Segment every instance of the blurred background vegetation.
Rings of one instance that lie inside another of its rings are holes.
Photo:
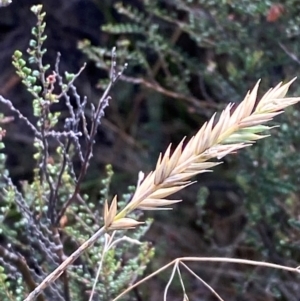
[[[169,143],[177,144],[184,136],[190,137],[215,111],[219,111],[230,102],[239,103],[250,88],[261,78],[261,91],[265,92],[269,87],[297,76],[300,65],[300,3],[296,0],[275,1],[261,0],[130,0],[119,1],[101,0],[37,1],[15,0],[10,6],[0,9],[0,94],[12,101],[24,115],[33,120],[30,96],[22,85],[11,64],[11,56],[16,48],[26,52],[31,28],[35,22],[34,16],[29,13],[31,4],[42,3],[47,14],[46,63],[54,64],[57,51],[62,53],[61,68],[75,73],[85,61],[87,67],[77,83],[79,91],[97,103],[107,81],[111,48],[116,45],[119,64],[128,63],[127,70],[113,90],[112,98],[96,140],[96,149],[90,171],[84,183],[84,190],[96,200],[106,164],[111,163],[115,172],[111,186],[111,194],[125,192],[128,185],[136,184],[139,170],[146,172],[152,169],[160,151],[165,150]],[[281,128],[272,130],[272,136],[235,156],[225,158],[224,164],[214,169],[213,173],[199,176],[196,184],[180,193],[184,202],[176,206],[172,212],[150,214],[156,219],[146,236],[156,247],[156,257],[149,268],[149,272],[179,256],[221,256],[245,258],[295,266],[300,260],[300,206],[299,192],[300,160],[299,156],[300,136],[299,107],[290,108],[280,119]],[[193,267],[225,300],[280,300],[299,301],[300,285],[295,276],[278,271],[223,264],[198,264]],[[8,167],[16,184],[33,178],[32,135],[22,124],[15,122],[6,126],[7,134],[5,139]],[[185,274],[190,300],[216,300],[207,289]],[[165,277],[151,281],[151,294],[142,300],[158,300],[165,283]],[[300,96],[300,86],[297,80],[290,93]],[[172,300],[180,300],[180,294],[174,285]],[[56,110],[67,110],[61,103]],[[0,111],[6,113],[8,109],[1,106]]]

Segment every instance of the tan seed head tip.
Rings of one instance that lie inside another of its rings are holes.
[[[143,210],[170,210],[173,208],[169,207],[162,207],[165,206],[169,206],[182,201],[183,200],[176,200],[158,199],[145,199],[147,200],[143,200],[138,207],[138,209]]]
[[[104,207],[104,225],[106,229],[108,229],[112,223],[117,213],[117,197],[115,196],[112,201],[111,204],[111,205],[108,209],[108,204],[107,200],[105,200]]]
[[[131,218],[122,218],[117,220],[112,222],[112,223],[108,228],[108,230],[120,230],[133,229],[142,224],[144,224],[144,222],[139,222]]]
[[[137,208],[144,211],[155,211],[166,210],[164,211],[169,210],[173,210],[173,208],[171,207],[151,207],[153,208],[149,207],[144,207],[141,206]]]

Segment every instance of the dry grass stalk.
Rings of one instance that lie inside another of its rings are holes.
[[[276,269],[290,272],[300,274],[300,267],[291,267],[272,263],[261,261],[257,261],[245,259],[236,258],[218,257],[180,257],[182,258],[177,258],[173,260],[164,266],[158,269],[149,275],[138,281],[130,286],[120,294],[114,299],[111,301],[116,301],[118,300],[130,291],[157,275],[164,271],[168,268],[172,266],[176,267],[180,264],[182,264],[185,262],[203,262],[210,263],[208,262],[221,263],[229,263],[246,265]],[[206,285],[211,291],[217,297],[221,300],[219,295],[206,283]],[[190,269],[188,268],[189,271],[204,284],[202,279]],[[166,287],[164,300],[166,300],[166,293],[167,287]],[[172,280],[173,275],[169,278]],[[187,267],[186,265],[183,266]]]
[[[245,98],[236,108],[232,114],[233,104],[229,104],[223,111],[220,116],[219,120],[215,123],[215,114],[210,120],[203,125],[196,135],[189,140],[183,148],[184,138],[171,155],[171,145],[169,146],[164,155],[160,154],[155,170],[149,174],[137,188],[133,197],[129,204],[117,214],[117,202],[115,197],[109,210],[107,205],[104,216],[106,229],[110,229],[131,228],[138,224],[135,220],[125,218],[128,213],[137,208],[144,210],[163,209],[162,206],[169,206],[181,200],[167,200],[166,197],[184,188],[193,183],[189,180],[195,175],[209,171],[213,167],[221,163],[209,160],[214,159],[219,160],[226,155],[252,144],[257,140],[269,136],[260,134],[272,128],[263,124],[271,120],[277,115],[282,113],[283,109],[300,101],[300,97],[293,97],[289,98],[285,96],[290,86],[295,79],[285,84],[280,83],[275,88],[270,89],[257,104],[257,96],[259,81],[255,86],[253,90],[248,92]]]
[[[47,287],[58,278],[67,268],[71,264],[109,230],[133,228],[141,223],[125,216],[138,207],[143,210],[162,209],[161,206],[169,206],[181,200],[166,200],[165,198],[191,184],[190,178],[200,173],[206,172],[211,168],[221,163],[210,161],[213,157],[219,159],[230,153],[247,146],[259,139],[267,136],[259,134],[271,128],[263,125],[281,113],[283,109],[300,101],[300,97],[285,98],[288,88],[295,79],[284,85],[279,84],[274,88],[269,90],[256,105],[256,101],[259,81],[251,92],[248,93],[242,103],[231,113],[233,105],[229,104],[221,114],[218,122],[214,124],[215,115],[208,123],[205,123],[195,136],[183,147],[184,138],[171,155],[171,147],[168,148],[164,155],[159,157],[155,171],[151,172],[137,188],[132,199],[124,209],[117,213],[117,200],[115,196],[110,207],[105,202],[104,215],[105,225],[95,233],[39,284],[27,297],[24,301],[33,301]],[[225,258],[197,258],[196,261],[209,261],[232,262],[265,266],[299,272],[299,269],[285,267],[267,263]],[[169,265],[155,272],[158,273]],[[140,283],[139,282],[131,287],[132,288]],[[149,276],[142,280],[147,280]]]

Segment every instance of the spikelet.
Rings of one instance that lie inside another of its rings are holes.
[[[133,220],[126,220],[127,214],[137,208],[145,210],[163,209],[164,206],[169,206],[181,200],[166,200],[165,198],[179,191],[193,183],[190,179],[198,174],[209,171],[220,162],[210,160],[215,159],[219,160],[223,157],[268,136],[269,135],[261,135],[272,128],[264,124],[283,112],[283,109],[300,101],[299,97],[284,98],[290,86],[295,79],[294,79],[285,84],[280,83],[274,88],[269,90],[256,105],[259,80],[251,92],[249,91],[242,102],[236,108],[232,114],[233,104],[229,104],[222,112],[218,121],[215,123],[215,115],[201,127],[197,134],[190,139],[183,148],[185,138],[181,141],[173,153],[171,155],[171,144],[164,154],[160,154],[155,170],[149,174],[137,188],[131,201],[117,215],[116,208],[116,197],[113,201],[109,210],[106,203],[105,207],[105,227],[110,228],[122,225],[122,221],[127,228],[134,227],[139,223],[134,224]]]

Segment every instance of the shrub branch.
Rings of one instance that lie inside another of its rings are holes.
[[[126,63],[122,70],[116,73],[116,51],[115,47],[112,51],[112,59],[110,75],[110,80],[108,85],[102,96],[99,101],[95,112],[92,117],[92,121],[91,128],[90,132],[87,138],[88,139],[87,148],[77,181],[74,191],[72,195],[62,208],[59,213],[55,224],[59,224],[60,220],[69,206],[77,197],[80,191],[80,186],[83,179],[87,171],[91,157],[92,159],[93,152],[93,148],[94,142],[98,127],[100,123],[100,119],[104,116],[104,109],[108,106],[108,102],[110,98],[109,94],[113,86],[120,77],[127,66]]]

